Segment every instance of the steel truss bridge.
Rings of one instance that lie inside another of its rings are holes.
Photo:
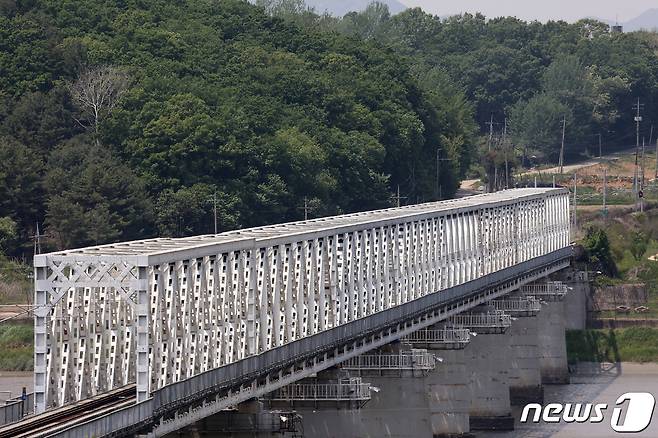
[[[64,426],[50,435],[85,436],[121,435],[139,431],[161,436],[246,400],[263,395],[520,288],[568,266],[571,257],[569,199],[565,189],[517,189],[466,198],[185,238],[162,238],[113,244],[35,256],[35,412],[70,406],[134,384],[133,402],[83,421]]]

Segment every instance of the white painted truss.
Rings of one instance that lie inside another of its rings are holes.
[[[35,302],[35,404],[38,412],[133,382],[137,382],[138,402],[147,399],[151,391],[201,373],[481,277],[568,246],[570,237],[568,193],[562,189],[518,189],[467,198],[188,238],[143,240],[35,256],[36,279]]]

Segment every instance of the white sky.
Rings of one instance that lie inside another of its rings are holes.
[[[464,12],[481,12],[488,17],[507,16],[515,16],[522,19],[545,21],[549,19],[562,19],[568,21],[574,21],[586,17],[594,17],[602,19],[615,20],[618,15],[618,20],[622,23],[636,17],[647,10],[653,8],[658,8],[658,0],[398,0],[410,7],[421,6],[425,11],[441,16],[458,14]]]

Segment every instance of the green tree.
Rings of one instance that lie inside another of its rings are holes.
[[[553,96],[544,93],[536,95],[527,101],[520,101],[510,109],[509,129],[514,143],[522,148],[524,157],[531,154],[536,154],[545,161],[554,162],[558,159],[562,137],[563,119],[566,119],[567,127],[571,128],[573,116],[570,109]]]
[[[18,227],[16,223],[9,217],[0,217],[0,255],[4,254],[15,253],[16,251],[15,246],[18,240]]]
[[[606,275],[610,277],[614,277],[617,276],[617,268],[611,254],[610,245],[606,232],[601,229],[593,227],[589,227],[586,232],[586,235],[583,241],[583,245],[586,251],[590,263],[597,267]]]
[[[642,232],[637,231],[632,233],[631,240],[630,251],[636,261],[641,261],[646,253],[648,246],[648,237]]]
[[[48,234],[54,236],[56,246],[60,249],[83,245],[106,243],[120,239],[126,240],[147,236],[152,232],[152,209],[142,182],[129,167],[122,163],[106,149],[98,147],[86,138],[78,137],[63,144],[53,151],[49,159],[50,168],[46,177],[49,196],[47,204],[46,222]]]
[[[34,228],[35,224],[43,218],[44,191],[42,177],[44,165],[39,156],[23,144],[7,137],[0,136],[0,217],[9,217],[19,225],[19,233],[23,239],[27,239],[30,230]]]
[[[239,219],[237,215],[239,202],[237,198],[220,191],[214,186],[203,184],[197,184],[190,187],[184,187],[176,191],[169,189],[164,190],[157,199],[155,208],[156,212],[156,219],[159,235],[167,237],[180,237],[198,234],[206,234],[214,232],[214,209],[216,205],[218,232],[236,228],[239,224]]]

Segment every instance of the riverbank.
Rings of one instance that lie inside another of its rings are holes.
[[[0,325],[0,366],[0,370],[5,371],[31,371],[33,368],[33,347],[34,329],[30,322],[25,323],[17,322],[5,322]]]
[[[658,328],[650,327],[633,327],[629,328],[576,330],[570,330],[566,332],[567,352],[569,363],[583,362],[635,362],[639,363],[658,362]]]

